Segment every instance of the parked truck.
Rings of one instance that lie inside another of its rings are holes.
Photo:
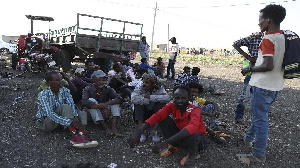
[[[99,65],[102,70],[107,71],[110,64],[110,60],[115,61],[122,61],[128,59],[130,53],[139,51],[139,46],[142,35],[143,24],[120,20],[77,13],[77,24],[63,29],[51,31],[50,37],[50,45],[59,48],[60,52],[59,59],[60,64],[64,71],[70,70],[72,62],[76,59],[83,61],[88,58],[93,59],[95,63]]]
[[[111,60],[117,62],[129,59],[130,53],[134,53],[139,51],[139,46],[142,35],[143,24],[109,18],[77,13],[77,22],[75,25],[57,30],[52,30],[48,33],[45,33],[46,37],[42,41],[42,38],[25,37],[24,46],[29,43],[31,47],[34,45],[33,39],[36,43],[41,40],[42,42],[33,47],[43,52],[51,52],[55,61],[65,72],[71,70],[71,62],[78,60],[83,62],[87,59],[93,59],[95,63],[100,65],[101,70],[108,71]],[[43,50],[42,48],[36,46],[43,46]]]

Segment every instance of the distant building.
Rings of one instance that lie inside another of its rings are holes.
[[[165,51],[166,53],[167,49],[167,44],[153,44],[153,51]]]

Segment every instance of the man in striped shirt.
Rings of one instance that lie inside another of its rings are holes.
[[[45,79],[47,83],[48,87],[39,93],[38,98],[38,111],[36,115],[36,123],[39,129],[43,131],[48,132],[58,129],[60,125],[65,127],[68,127],[72,134],[72,138],[71,142],[74,147],[83,148],[87,148],[94,147],[98,145],[98,141],[89,141],[85,135],[86,131],[85,126],[87,123],[87,114],[83,111],[77,111],[75,108],[74,102],[70,93],[70,90],[62,86],[62,76],[59,72],[55,71],[50,71],[45,74]]]

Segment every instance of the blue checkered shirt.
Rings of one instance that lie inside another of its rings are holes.
[[[257,33],[253,33],[249,36],[241,39],[234,42],[235,45],[241,46],[245,46],[247,47],[249,52],[251,56],[257,58],[258,55],[259,45],[264,35],[264,33],[260,32],[255,32]]]
[[[65,117],[61,116],[56,113],[55,112],[57,108],[63,104],[67,104],[71,106],[72,107],[73,115],[78,117],[78,113],[76,112],[74,103],[71,95],[69,89],[63,87],[59,89],[58,95],[55,95],[51,90],[49,86],[38,94],[38,111],[36,115],[37,120],[42,121],[47,117],[48,117],[53,121],[57,123],[65,126],[69,126],[71,124],[71,120]]]

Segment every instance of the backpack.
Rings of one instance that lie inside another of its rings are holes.
[[[283,62],[284,74],[284,78],[287,79],[300,78],[300,40],[299,36],[295,33],[291,31],[287,30],[284,30],[285,42],[285,50]]]

